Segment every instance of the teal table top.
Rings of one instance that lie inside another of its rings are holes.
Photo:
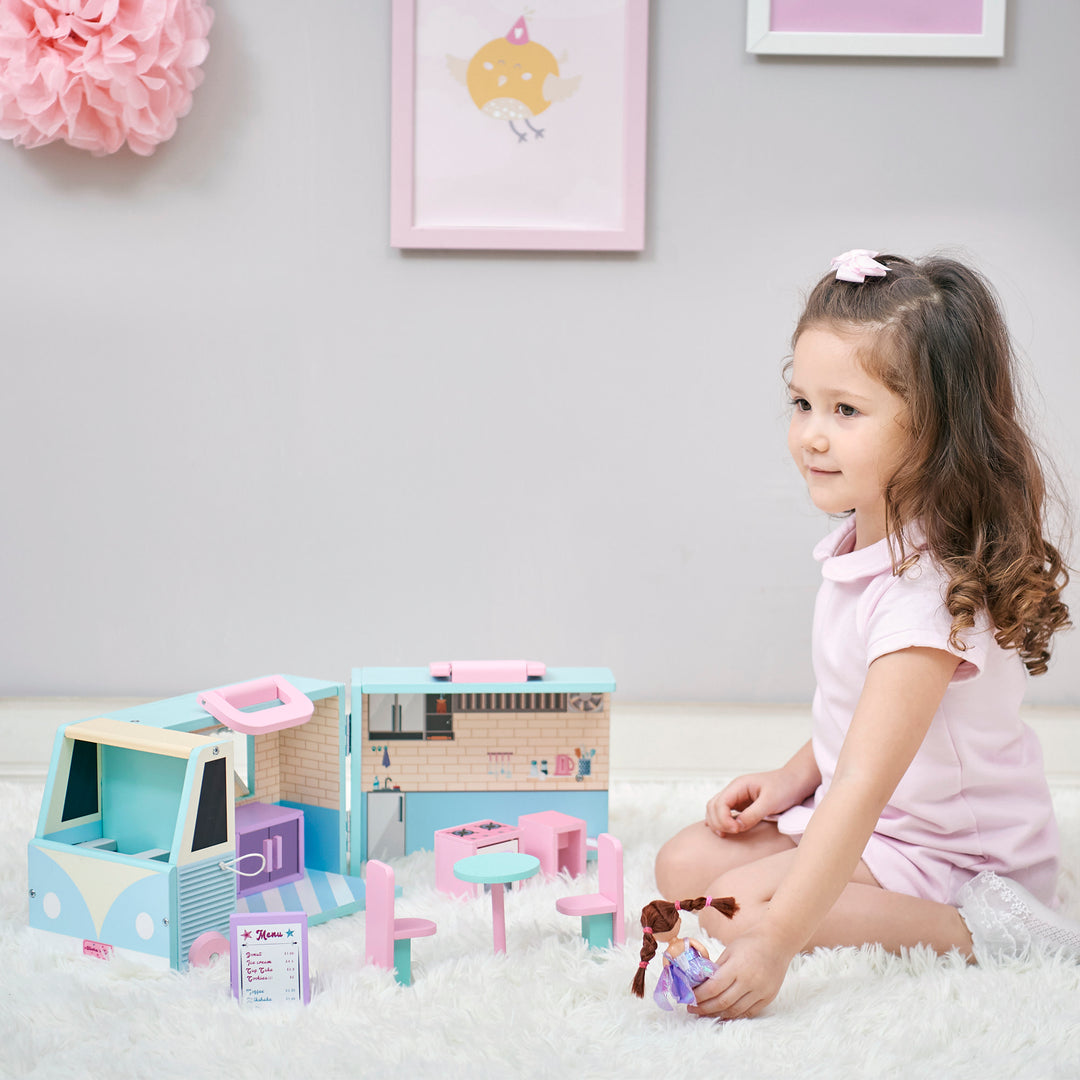
[[[528,878],[536,874],[540,866],[539,859],[535,856],[512,852],[491,852],[469,856],[455,862],[453,870],[456,877],[467,882],[483,884],[503,884]]]

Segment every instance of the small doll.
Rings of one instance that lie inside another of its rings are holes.
[[[667,947],[663,955],[663,970],[653,995],[656,1005],[671,1012],[675,1003],[685,1005],[695,1002],[694,988],[707,979],[716,969],[705,946],[694,938],[678,938],[681,925],[680,911],[696,911],[710,905],[730,919],[739,908],[733,897],[717,898],[699,897],[681,901],[653,900],[642,909],[640,922],[643,929],[643,943],[640,955],[641,960],[630,989],[638,997],[644,997],[645,970],[657,950],[657,941],[666,943]]]

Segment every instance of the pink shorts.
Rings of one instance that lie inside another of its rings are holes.
[[[1042,902],[1056,907],[1057,859],[1048,859],[1029,867],[1018,868],[1001,865],[999,860],[945,851],[914,844],[876,832],[871,835],[861,858],[881,887],[887,890],[953,905],[961,887],[980,871],[993,870],[1020,883]],[[800,804],[773,818],[780,832],[799,843],[812,813],[811,808]]]

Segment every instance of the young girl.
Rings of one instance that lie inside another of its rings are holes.
[[[978,274],[950,258],[910,260],[860,250],[843,254],[813,290],[793,336],[789,449],[816,506],[844,522],[814,550],[824,575],[814,614],[813,661],[817,681],[811,740],[778,770],[738,778],[708,802],[705,820],[676,834],[657,855],[656,877],[663,896],[735,895],[740,911],[730,922],[706,910],[700,924],[726,945],[714,975],[698,988],[692,1012],[724,1019],[756,1015],[775,997],[793,954],[813,948],[879,942],[891,951],[919,944],[976,958],[1022,954],[1035,943],[1080,954],[1080,927],[1052,912],[1058,866],[1058,837],[1038,741],[1018,717],[1026,676],[1046,671],[1053,634],[1069,624],[1061,590],[1069,579],[1060,554],[1043,536],[1044,481],[1036,454],[1018,419],[1009,339],[995,296]]]

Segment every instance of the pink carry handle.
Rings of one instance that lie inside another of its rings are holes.
[[[281,676],[273,676],[198,694],[198,704],[218,721],[232,730],[251,735],[262,734],[297,726],[306,722],[313,715],[314,705],[308,697]],[[279,699],[281,704],[253,713],[244,713],[241,709]]]
[[[433,662],[429,664],[429,673],[434,678],[448,678],[455,683],[496,683],[525,682],[530,678],[539,678],[544,676],[546,669],[545,663],[532,661],[495,661],[465,661]]]

